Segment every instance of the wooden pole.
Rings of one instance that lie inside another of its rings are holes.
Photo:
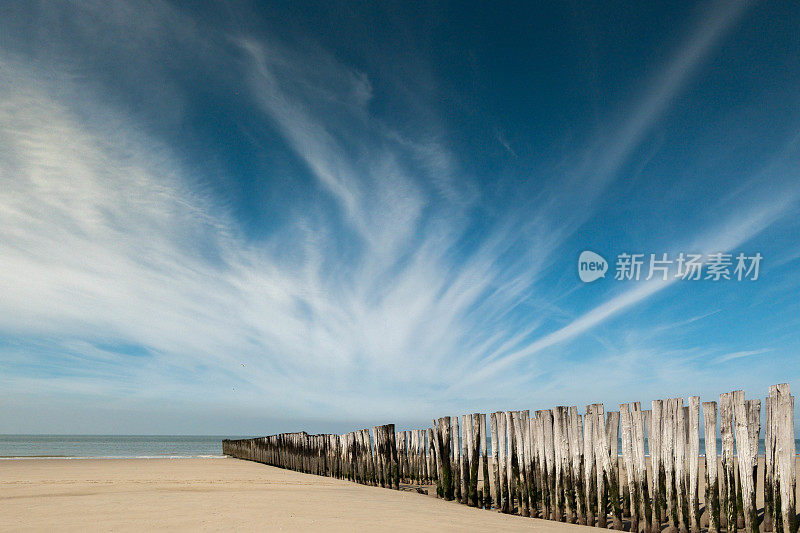
[[[622,495],[619,468],[619,455],[618,451],[619,443],[619,431],[620,413],[611,411],[608,414],[606,421],[606,446],[609,459],[607,477],[607,492],[613,514],[613,521],[614,529],[622,530],[623,508],[621,494]]]
[[[637,532],[639,528],[638,501],[634,476],[632,426],[632,419],[630,411],[629,404],[625,403],[619,405],[621,438],[622,444],[622,458],[626,476],[628,492],[629,510],[631,522],[631,527],[630,531]]]
[[[372,430],[375,447],[376,473],[376,485],[384,487],[386,483],[384,457],[384,445],[382,432],[379,426],[373,426]],[[347,438],[345,435],[345,447],[349,449],[349,443]],[[345,459],[345,466],[349,462]],[[347,475],[349,476],[349,471]]]
[[[609,451],[606,444],[607,438],[605,423],[605,416],[604,409],[602,404],[594,404],[594,453],[596,465],[597,483],[597,523],[598,527],[607,528],[608,500],[607,473],[611,466],[606,466],[609,461]]]
[[[596,462],[594,454],[594,421],[596,416],[594,412],[594,406],[590,405],[586,407],[586,412],[584,417],[583,448],[584,490],[585,512],[586,520],[585,525],[591,526],[595,525],[595,510],[597,499],[597,481]]]
[[[553,410],[553,453],[555,469],[555,497],[556,521],[562,521],[566,515],[566,507],[564,486],[563,455],[563,448],[562,444],[566,437],[563,433],[563,408],[557,405]]]
[[[454,482],[452,473],[451,450],[451,417],[447,416],[438,419],[438,435],[436,447],[437,457],[437,463],[439,475],[440,492],[443,499],[449,501],[454,499]]]
[[[720,533],[720,511],[719,480],[716,439],[717,431],[717,402],[703,402],[703,407],[705,434],[705,475],[706,481],[705,504],[707,510],[709,523],[708,528],[709,533]]]
[[[428,443],[429,442],[427,438],[428,433],[427,429],[419,430],[420,457],[421,463],[420,467],[421,481],[422,485],[430,483],[430,473],[429,468],[430,464],[429,460]]]
[[[691,533],[700,533],[699,487],[699,426],[700,400],[699,396],[693,396],[688,399],[688,433],[687,437],[688,473],[689,502],[689,526]]]
[[[463,503],[461,482],[462,478],[461,471],[463,467],[461,463],[461,445],[458,415],[451,417],[451,440],[450,457],[454,488],[454,497],[456,501]]]
[[[362,470],[359,472],[360,482],[366,485],[370,482],[369,463],[370,455],[368,445],[368,441],[364,439],[364,430],[362,429],[355,432],[356,442],[358,443],[359,453],[359,462]]]
[[[619,466],[620,461],[619,446],[620,412],[616,411],[610,411],[606,413],[606,426],[607,444],[609,448],[611,467],[614,472],[618,488],[617,496],[621,502],[628,500],[624,485],[625,485],[624,479],[621,475],[621,470]],[[624,510],[627,505],[621,504]]]
[[[529,501],[527,493],[527,479],[525,467],[526,458],[524,445],[523,418],[522,412],[514,412],[513,417],[517,466],[515,476],[517,483],[517,491],[519,503],[520,514],[525,517],[530,516]],[[526,424],[528,419],[525,419]]]
[[[405,436],[404,432],[395,432],[395,441],[397,445],[399,468],[398,467],[400,479],[405,479],[406,473],[404,461],[405,449]]]
[[[479,491],[478,480],[480,461],[480,454],[481,450],[480,441],[481,434],[480,429],[480,413],[473,413],[471,417],[470,439],[469,446],[469,461],[470,465],[469,480],[470,482],[469,487],[470,505],[475,507],[479,506]]]
[[[688,489],[686,481],[686,445],[687,443],[685,425],[687,417],[685,411],[682,398],[675,398],[675,415],[674,422],[675,426],[674,439],[675,445],[674,449],[675,459],[675,483],[676,491],[675,495],[677,501],[679,522],[678,526],[680,533],[688,533],[689,522],[688,499]]]
[[[535,499],[532,493],[532,489],[534,482],[532,471],[531,436],[530,431],[530,410],[520,411],[519,417],[520,421],[520,440],[522,448],[520,455],[520,475],[523,480],[522,495],[525,505],[527,513],[525,516],[536,517]]]
[[[764,531],[773,531],[774,502],[774,471],[775,443],[773,429],[772,416],[773,408],[771,395],[765,398],[765,435],[764,439],[765,443],[765,461],[764,484],[764,509],[762,526]]]
[[[564,517],[565,521],[575,524],[577,515],[575,507],[574,484],[572,477],[571,459],[571,455],[569,435],[569,408],[566,406],[561,406],[559,416],[559,441],[560,451],[559,455],[561,464],[561,482],[565,512]]]
[[[410,430],[402,431],[403,435],[404,447],[403,457],[404,467],[403,477],[407,483],[415,483],[416,477],[414,470],[415,462],[415,445],[414,432]]]
[[[419,470],[420,465],[419,458],[419,430],[410,430],[407,432],[409,443],[409,456],[408,460],[409,468],[409,479],[412,484],[417,484],[421,483],[421,478]]]
[[[434,419],[432,428],[428,428],[427,433],[428,459],[428,481],[437,484],[437,496],[442,497],[441,493],[439,492],[441,475],[440,466],[438,460],[438,428],[437,422]]]
[[[426,439],[427,429],[416,430],[416,443],[417,465],[417,484],[424,485],[428,483],[427,476],[427,462]]]
[[[534,426],[537,462],[540,496],[541,504],[542,508],[540,517],[544,519],[551,519],[552,505],[550,491],[550,480],[545,443],[544,420],[547,415],[546,411],[540,410],[536,412],[536,417],[534,421]]]
[[[758,488],[758,458],[760,434],[761,426],[760,422],[761,408],[761,402],[759,399],[745,400],[747,415],[747,422],[752,460],[751,464],[752,470],[753,504],[754,512],[756,516],[756,527],[760,529],[760,524],[758,523],[757,508],[755,501]]]
[[[539,412],[542,419],[542,428],[544,459],[547,481],[548,485],[547,490],[549,498],[549,519],[560,521],[560,497],[557,484],[556,471],[554,441],[554,420],[553,411],[549,410],[543,410]]]
[[[608,442],[608,434],[606,428],[606,422],[602,404],[595,404],[597,413],[595,432],[595,454],[598,459],[598,525],[606,528],[609,499],[612,507],[614,529],[622,530],[622,517],[618,483],[615,470],[612,465],[610,456],[611,448]]]
[[[676,493],[675,470],[675,455],[674,451],[675,439],[675,414],[676,404],[673,399],[664,400],[662,444],[662,451],[665,474],[665,495],[667,506],[667,510],[668,532],[675,533],[678,529],[678,524],[679,520]]]
[[[570,406],[568,412],[568,433],[572,487],[570,489],[570,493],[574,495],[574,499],[575,515],[573,523],[585,524],[585,498],[583,482],[582,460],[583,448],[583,436],[581,430],[581,421],[576,406]]]
[[[506,466],[507,470],[506,474],[509,512],[514,512],[514,500],[516,488],[516,482],[514,468],[516,462],[514,429],[513,418],[513,412],[507,410],[504,414],[505,418],[506,439],[507,447]]]
[[[469,449],[471,438],[471,416],[466,414],[461,417],[461,425],[463,434],[461,439],[459,467],[461,502],[466,505],[470,505],[470,496],[469,492],[470,480],[470,465]]]
[[[387,432],[389,439],[389,458],[391,466],[391,471],[392,487],[397,490],[399,490],[399,466],[398,453],[395,438],[395,424],[387,424]]]
[[[731,533],[735,532],[737,528],[736,491],[734,464],[734,440],[732,428],[733,424],[733,393],[722,393],[719,402],[721,423],[720,428],[722,451],[721,459],[723,480],[721,486],[721,499],[727,531]]]
[[[480,418],[479,422],[480,426],[481,457],[482,463],[483,485],[483,505],[485,509],[490,509],[492,504],[492,497],[493,493],[491,489],[488,459],[488,450],[489,444],[487,441],[487,435],[486,414],[480,414]]]
[[[492,495],[495,507],[500,509],[502,501],[502,494],[499,470],[500,460],[500,456],[498,434],[498,420],[497,413],[490,413],[490,424],[492,447]]]
[[[530,455],[531,467],[531,480],[530,484],[531,494],[531,517],[542,517],[541,504],[541,476],[539,462],[539,457],[537,437],[538,432],[537,428],[538,426],[535,412],[534,416],[529,418]]]
[[[774,520],[774,528],[780,533],[797,533],[796,504],[796,472],[794,418],[794,399],[790,393],[789,385],[784,383],[775,386],[776,404],[776,409],[772,416],[776,445],[776,505],[780,511],[780,529],[778,520]]]
[[[734,391],[733,396],[734,420],[735,428],[734,432],[735,436],[743,505],[745,527],[746,533],[758,533],[758,522],[752,472],[753,468],[753,459],[751,438],[748,421],[748,411],[744,391]]]
[[[427,432],[426,429],[420,429],[415,431],[416,437],[416,449],[417,465],[416,469],[417,475],[417,483],[421,485],[427,484],[427,467],[426,441],[425,437]]]
[[[649,437],[648,441],[650,457],[652,477],[651,489],[652,491],[652,517],[651,521],[652,525],[652,533],[657,533],[661,531],[662,517],[662,510],[665,502],[664,493],[665,476],[662,449],[662,443],[663,427],[662,422],[663,404],[662,400],[654,400],[651,402],[650,419],[648,426]]]
[[[631,403],[632,413],[632,438],[635,474],[636,500],[635,504],[637,511],[644,522],[642,530],[646,533],[650,531],[652,527],[651,520],[651,501],[649,495],[647,476],[647,466],[645,452],[645,445],[646,435],[645,431],[646,415],[647,412],[642,410],[640,401]]]
[[[506,421],[505,412],[496,412],[498,435],[499,462],[498,464],[500,487],[500,498],[499,500],[501,513],[509,513],[510,509],[508,489],[508,469],[507,464]]]

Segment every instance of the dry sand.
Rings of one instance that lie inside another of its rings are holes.
[[[585,530],[585,526],[563,524],[475,509],[412,492],[388,490],[334,479],[303,474],[230,458],[214,459],[32,459],[0,461],[0,530],[84,531],[91,530],[138,531],[159,529],[180,530],[210,529],[214,530],[363,531],[553,531],[564,532]]]

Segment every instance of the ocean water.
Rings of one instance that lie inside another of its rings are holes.
[[[82,435],[0,435],[0,458],[38,457],[61,458],[173,458],[196,457],[222,457],[221,442],[224,436],[138,436]]]

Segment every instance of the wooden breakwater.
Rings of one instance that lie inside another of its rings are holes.
[[[429,428],[397,432],[393,423],[339,435],[329,434],[286,433],[244,440],[223,440],[223,453],[234,457],[313,474],[351,480],[363,484],[399,489],[401,485],[434,486],[438,497],[476,507],[546,519],[631,531],[710,532],[732,531],[797,533],[794,403],[788,384],[772,385],[764,404],[765,413],[763,466],[759,469],[758,450],[761,434],[761,399],[746,399],[743,390],[722,394],[718,401],[701,402],[699,397],[653,400],[651,409],[643,410],[639,402],[620,404],[619,411],[605,411],[603,404],[588,405],[582,415],[574,405],[535,411],[510,411],[437,418]],[[704,425],[705,457],[700,457],[700,416]],[[763,506],[757,506],[756,489],[763,486]],[[718,426],[721,445],[718,457],[717,442]],[[701,460],[706,474],[700,476]]]

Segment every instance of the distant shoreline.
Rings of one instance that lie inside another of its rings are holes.
[[[220,454],[218,455],[154,455],[132,456],[70,456],[48,455],[31,455],[9,456],[0,456],[0,460],[82,460],[86,459],[99,460],[124,460],[147,459],[224,459],[228,457],[224,455]]]

